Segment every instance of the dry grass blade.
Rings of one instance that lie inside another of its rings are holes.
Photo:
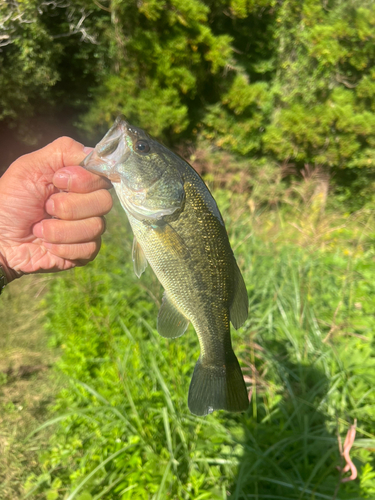
[[[357,477],[357,470],[350,457],[350,452],[355,440],[357,423],[357,419],[355,419],[354,424],[350,426],[345,439],[342,451],[340,445],[340,451],[346,463],[344,467],[341,469],[341,473],[343,474],[349,471],[351,472],[350,476],[341,478],[342,483],[355,480]]]

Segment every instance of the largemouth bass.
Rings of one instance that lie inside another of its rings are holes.
[[[248,395],[240,367],[231,345],[230,321],[237,330],[248,316],[248,301],[246,288],[229,242],[223,220],[215,201],[201,178],[188,163],[155,140],[142,130],[129,124],[123,117],[119,117],[109,131],[82,163],[85,168],[111,180],[129,220],[134,234],[133,259],[135,273],[139,278],[149,263],[165,290],[157,321],[157,329],[160,335],[167,338],[181,337],[191,321],[198,336],[201,350],[189,388],[188,405],[191,412],[196,415],[206,415],[218,409],[236,412],[245,411],[248,407]]]

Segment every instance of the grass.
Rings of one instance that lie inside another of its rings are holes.
[[[64,352],[57,367],[71,382],[57,397],[53,417],[34,430],[31,440],[37,444],[39,436],[51,429],[48,449],[39,454],[39,471],[31,471],[24,485],[27,498],[77,500],[200,499],[352,499],[373,498],[375,494],[375,465],[372,453],[375,446],[375,369],[373,357],[375,322],[373,313],[375,304],[374,231],[373,213],[368,209],[352,215],[322,210],[321,200],[308,185],[304,193],[292,191],[282,210],[268,208],[244,194],[233,195],[217,189],[216,197],[225,219],[232,243],[247,284],[250,307],[249,319],[239,332],[233,332],[233,342],[249,384],[252,405],[244,416],[217,412],[205,418],[193,417],[187,409],[187,392],[193,368],[198,355],[198,342],[193,329],[177,340],[162,339],[156,332],[156,320],[162,289],[150,270],[139,280],[134,276],[131,260],[131,233],[118,204],[108,218],[108,231],[101,254],[91,266],[67,273],[52,281],[45,302],[50,343]],[[351,456],[359,472],[359,480],[343,483],[339,467],[343,466],[339,445],[355,418],[358,422],[357,433]]]
[[[14,500],[23,497],[23,484],[31,472],[38,474],[42,471],[38,462],[38,450],[47,445],[50,432],[41,433],[36,441],[26,441],[27,435],[47,418],[48,412],[47,408],[61,388],[61,381],[55,376],[51,378],[51,367],[57,358],[57,353],[48,347],[48,340],[43,325],[44,310],[41,306],[41,298],[51,278],[45,277],[27,276],[4,289],[0,302],[1,333],[0,342],[0,498],[4,500]]]

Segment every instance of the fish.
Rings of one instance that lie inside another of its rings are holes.
[[[232,346],[230,331],[230,322],[237,330],[248,318],[248,299],[246,286],[230,245],[224,222],[214,198],[201,178],[190,164],[139,128],[132,125],[123,116],[119,116],[103,138],[81,164],[87,170],[107,178],[111,181],[129,220],[134,235],[132,256],[135,274],[140,277],[149,263],[164,289],[162,302],[157,319],[157,331],[163,337],[171,339],[182,336],[191,322],[198,336],[200,347],[200,355],[196,363],[190,384],[188,396],[188,406],[191,413],[198,416],[205,416],[216,410],[225,410],[231,412],[245,412],[249,405],[248,394],[240,366]]]

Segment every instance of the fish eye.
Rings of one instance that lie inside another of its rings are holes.
[[[147,153],[150,151],[150,147],[148,142],[144,140],[138,140],[135,145],[135,149],[138,151],[142,153]]]

